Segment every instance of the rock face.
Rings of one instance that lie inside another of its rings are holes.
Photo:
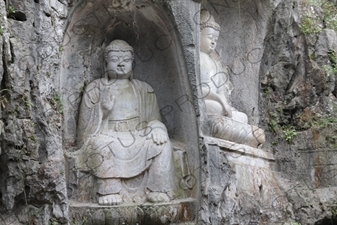
[[[7,2],[1,1],[1,66],[1,118],[5,127],[1,137],[1,217],[0,224],[46,224],[50,223],[67,224],[68,218],[68,209],[64,161],[62,146],[62,101],[59,93],[60,57],[60,48],[63,38],[63,28],[67,14],[67,4],[56,1],[50,2],[27,2],[17,1]]]
[[[284,0],[243,1],[221,0],[196,1],[142,0],[131,1],[103,0],[94,1],[50,0],[18,1],[0,1],[0,141],[0,224],[121,224],[125,223],[154,224],[324,224],[328,221],[334,221],[336,214],[335,195],[337,182],[334,150],[336,146],[336,64],[337,40],[335,31],[327,24],[328,18],[323,15],[322,6],[314,6],[312,12],[317,14],[319,29],[311,33],[305,27],[307,8],[306,1]],[[101,206],[93,209],[91,202],[84,176],[73,170],[73,162],[66,160],[65,154],[76,150],[76,134],[79,107],[85,87],[92,81],[102,76],[102,52],[107,42],[116,39],[125,39],[135,50],[135,78],[149,83],[157,94],[162,121],[167,128],[175,153],[175,164],[178,165],[182,200],[162,205]],[[266,142],[261,150],[224,140],[208,137],[201,128],[206,120],[205,105],[200,85],[199,38],[199,16],[201,8],[209,10],[221,27],[216,51],[221,60],[229,69],[229,76],[234,87],[231,99],[234,107],[248,116],[248,122],[265,130]]]

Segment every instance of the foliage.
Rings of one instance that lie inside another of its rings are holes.
[[[305,15],[307,16],[303,16],[302,19],[300,26],[301,30],[304,34],[313,34],[317,33],[321,31],[321,26],[320,28],[319,21],[318,22],[317,18],[312,17]]]
[[[337,72],[337,68],[332,67],[334,66],[327,65],[323,65],[322,67],[325,72],[331,74],[329,73],[334,74],[336,74]]]
[[[278,115],[274,110],[273,112],[272,110],[268,112],[269,118],[268,126],[270,131],[274,133],[281,133],[279,132],[280,130],[280,126],[278,122],[279,121],[278,119]]]
[[[283,128],[283,132],[285,140],[289,143],[292,143],[292,140],[296,137],[297,133],[294,127],[292,126],[283,126],[285,127],[281,127]]]
[[[328,52],[328,57],[331,65],[323,65],[323,67],[322,67],[325,72],[329,74],[337,74],[337,56],[335,51],[330,49]]]
[[[60,223],[54,219],[51,219],[48,224],[49,225],[57,225]]]
[[[277,108],[278,113],[277,113],[274,111],[272,111],[268,112],[269,116],[269,120],[268,125],[270,131],[276,134],[282,136],[290,145],[295,137],[296,137],[297,133],[297,132],[294,126],[288,125],[281,126],[285,123],[283,122],[281,122],[280,119],[279,115],[282,114],[282,110],[281,108]],[[271,144],[275,145],[278,143],[273,143]]]
[[[336,103],[332,103],[332,111],[328,114],[321,114],[317,112],[315,112],[308,108],[304,109],[304,110],[300,116],[299,114],[295,120],[296,128],[298,130],[306,130],[312,128],[321,129],[328,128],[331,130],[331,134],[333,134],[335,130],[337,133],[337,129],[335,129],[337,124],[337,105]]]
[[[302,224],[298,222],[295,222],[291,223],[291,225],[300,225]]]
[[[275,119],[271,119],[268,124],[269,130],[275,133],[276,133],[277,129],[278,131],[278,126],[279,126],[276,120]]]
[[[337,216],[337,203],[334,204],[336,205],[331,206],[330,209],[332,215],[335,219]]]
[[[337,8],[335,4],[331,1],[327,0],[305,0],[304,5],[305,9],[301,12],[303,13],[300,26],[301,30],[304,34],[314,34],[320,32],[324,28],[332,29],[337,31]],[[321,10],[316,10],[318,8]],[[322,13],[322,16],[319,15]]]
[[[60,96],[59,95],[51,99],[50,103],[54,106],[56,106],[57,109],[60,114],[63,114],[64,110],[63,104]]]
[[[314,127],[321,128],[325,128],[329,126],[335,126],[337,123],[337,117],[336,117],[333,115],[328,115],[320,116],[320,115],[313,119],[312,126]]]
[[[337,66],[337,58],[336,53],[335,51],[330,49],[328,52],[328,56],[331,63],[334,68]]]
[[[26,96],[28,95],[23,95],[22,99],[25,104],[26,107],[30,108],[32,105],[32,104],[28,97]]]
[[[8,10],[10,14],[11,13],[15,13],[16,11],[14,7],[13,6],[9,6]]]
[[[328,0],[322,2],[320,7],[322,8],[324,16],[323,21],[324,28],[325,27],[337,31],[337,8],[335,4],[330,1],[326,1]]]

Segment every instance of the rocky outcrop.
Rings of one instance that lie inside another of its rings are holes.
[[[59,94],[58,85],[60,58],[60,44],[63,38],[63,28],[67,11],[65,3],[54,1],[15,1],[7,2],[1,1],[1,66],[1,119],[4,125],[1,140],[1,167],[0,172],[1,182],[1,195],[0,218],[1,224],[46,224],[50,223],[67,224],[68,211],[65,177],[64,159],[63,155],[61,131],[62,113],[62,101]]]
[[[230,71],[235,88],[232,101],[234,106],[248,115],[251,123],[264,128],[267,142],[262,149],[256,150],[200,137],[200,145],[192,147],[199,152],[192,156],[196,158],[200,154],[200,165],[192,170],[201,172],[200,205],[195,207],[199,210],[198,224],[291,224],[296,222],[303,224],[324,224],[327,220],[334,221],[336,214],[336,156],[335,152],[337,139],[336,118],[336,89],[337,40],[335,31],[324,22],[324,12],[317,5],[312,12],[317,14],[318,29],[311,33],[303,25],[307,6],[297,0],[231,1],[210,0],[206,1],[153,1],[148,4],[160,4],[164,12],[171,16],[170,21],[175,25],[169,32],[175,33],[176,46],[183,45],[179,55],[185,60],[187,73],[193,94],[189,96],[179,93],[183,98],[177,100],[186,103],[193,103],[200,126],[204,117],[202,98],[198,98],[198,77],[199,69],[197,25],[199,7],[204,7],[211,11],[224,30],[218,46],[219,54]],[[76,6],[94,6],[96,2],[88,0],[80,1],[64,0],[0,1],[0,168],[0,224],[69,224],[70,220],[66,175],[68,170],[64,157],[64,147],[72,144],[62,142],[72,138],[64,134],[63,127],[71,127],[77,121],[65,122],[64,107],[66,100],[61,92],[62,62],[72,62],[73,58],[63,58],[64,44],[70,43],[69,36],[66,32]],[[83,33],[84,26],[75,26],[78,35],[99,35],[94,32]],[[87,58],[83,57],[84,71],[89,74]],[[180,113],[183,106],[179,105],[174,113]],[[156,44],[166,44],[165,39],[160,39]],[[170,106],[162,109],[171,109],[172,105],[177,104],[174,100]],[[146,50],[145,58],[153,53]],[[76,216],[81,219],[82,208]],[[138,25],[131,23],[136,32]],[[175,127],[169,127],[172,135]],[[80,103],[77,97],[72,102]],[[182,118],[177,124],[185,123]],[[117,6],[121,1],[114,1]],[[71,52],[71,46],[66,50]]]
[[[334,194],[335,172],[334,142],[335,130],[334,125],[336,121],[335,117],[336,99],[335,91],[334,56],[336,41],[335,31],[328,29],[323,29],[323,14],[315,14],[315,18],[321,18],[321,29],[310,32],[306,29],[306,13],[323,12],[316,6],[312,6],[313,11],[308,11],[308,2],[284,1],[277,6],[264,43],[265,51],[262,59],[260,73],[261,91],[260,95],[261,123],[267,130],[266,135],[269,145],[273,150],[277,164],[277,172],[280,185],[285,193],[292,210],[289,218],[302,224],[323,224],[324,218],[332,219],[336,216],[333,212],[334,202],[331,198]]]

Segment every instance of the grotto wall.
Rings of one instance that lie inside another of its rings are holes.
[[[67,6],[63,3],[56,1],[51,2],[1,1],[1,47],[2,51],[1,84],[1,117],[4,125],[1,143],[1,224],[45,224],[52,223],[67,224],[68,210],[65,177],[64,159],[62,147],[62,114],[61,97],[59,93],[60,58],[60,48],[63,38],[63,25],[68,12]]]
[[[325,224],[336,219],[336,154],[336,63],[337,39],[333,24],[334,2],[330,1],[280,0],[245,1],[227,0],[180,1],[176,0],[139,0],[129,1],[109,0],[36,0],[32,1],[0,0],[0,139],[0,224],[145,224],[149,221],[156,224]],[[103,48],[111,41],[118,38],[126,40],[135,50],[135,77],[152,85],[157,96],[162,119],[176,148],[187,152],[180,176],[184,177],[184,201],[159,205],[153,204],[122,207],[116,206],[98,206],[93,210],[90,200],[77,201],[85,195],[76,183],[77,172],[72,161],[68,159],[68,152],[76,152],[76,133],[79,107],[85,87],[93,80],[101,77],[102,72]],[[221,28],[216,51],[217,57],[228,69],[229,78],[234,87],[231,97],[232,106],[247,114],[249,123],[264,129],[266,141],[262,147],[256,148],[240,145],[208,136],[204,128],[206,116],[204,97],[201,92],[199,47],[200,35],[200,9],[207,9]],[[155,79],[148,74],[159,74]],[[125,213],[131,208],[133,215]]]

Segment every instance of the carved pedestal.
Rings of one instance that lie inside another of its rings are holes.
[[[152,224],[159,225],[163,224],[178,225],[196,225],[195,219],[196,202],[192,199],[186,199],[184,200],[173,201],[169,203],[162,203],[154,204],[146,203],[141,205],[137,205],[107,206],[103,206],[96,204],[87,204],[71,202],[69,211],[70,223],[76,225],[84,224],[89,225],[121,225]]]
[[[204,205],[208,205],[208,208],[200,210],[200,224],[224,225],[229,224],[262,224],[263,217],[265,212],[270,213],[281,213],[278,208],[282,208],[285,203],[284,198],[275,178],[273,169],[274,165],[274,157],[269,153],[263,150],[232,142],[210,137],[205,137],[204,140],[203,162],[206,162],[202,167],[202,192]],[[262,215],[257,218],[256,215]]]
[[[87,172],[81,172],[75,169],[74,163],[74,159],[68,157],[70,171],[69,176],[69,186],[68,193],[72,199],[69,209],[70,221],[75,225],[79,224],[94,225],[117,225],[128,224],[132,225],[137,224],[174,224],[178,225],[183,224],[192,225],[196,224],[197,218],[197,199],[189,197],[193,191],[198,185],[196,175],[190,170],[190,166],[188,162],[185,147],[183,143],[176,141],[172,141],[173,147],[173,159],[176,174],[175,181],[178,185],[175,200],[168,202],[155,204],[147,202],[143,204],[122,203],[121,205],[111,206],[103,206],[98,204],[96,198],[96,178]]]

